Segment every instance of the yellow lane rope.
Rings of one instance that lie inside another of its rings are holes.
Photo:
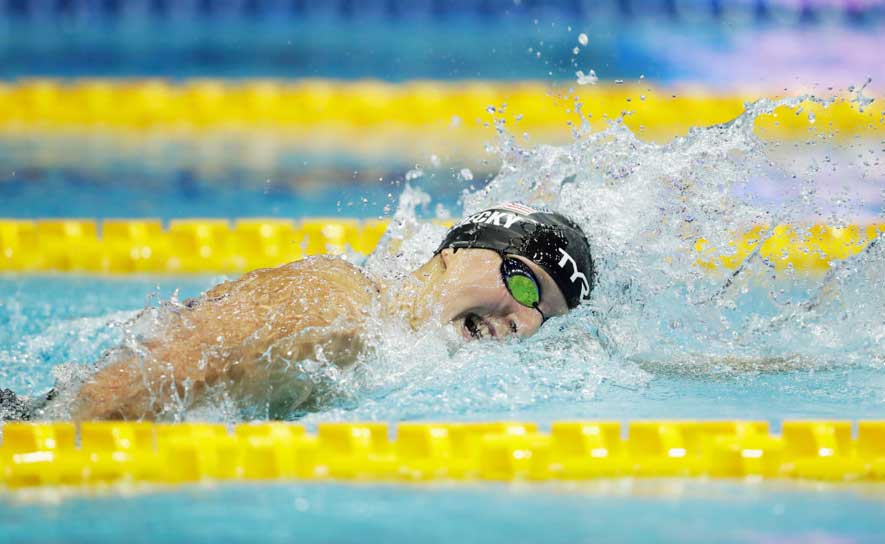
[[[320,423],[314,435],[300,425],[276,422],[237,425],[231,432],[222,424],[165,424],[104,422],[66,423],[6,423],[0,448],[0,484],[12,488],[47,485],[79,485],[122,481],[176,483],[206,480],[316,480],[409,481],[454,480],[538,481],[630,477],[796,478],[834,481],[885,480],[885,421],[859,421],[855,438],[849,421],[784,421],[780,435],[771,433],[767,421],[634,421],[623,429],[618,422],[553,422],[550,432],[539,432],[535,424],[514,422],[463,423],[400,423],[392,440],[386,423]]]
[[[224,219],[180,219],[171,221],[165,230],[160,220],[106,220],[100,223],[90,220],[42,220],[34,221],[0,220],[0,271],[64,271],[122,273],[145,272],[194,273],[240,272],[256,268],[274,266],[312,255],[325,254],[340,254],[348,250],[366,254],[372,250],[387,228],[387,222],[378,220],[359,221],[354,219],[306,219],[298,222],[280,219],[239,219],[232,224]]]
[[[371,220],[311,218],[299,221],[255,218],[230,221],[219,219],[173,219],[166,229],[160,220],[76,220],[70,219],[20,220],[0,219],[0,272],[82,272],[120,274],[133,273],[233,273],[283,264],[309,255],[354,253],[367,254],[373,250],[389,225],[386,220]],[[858,254],[885,229],[885,223],[861,226],[834,227],[815,225],[802,229],[782,224],[773,228],[758,227],[738,234],[725,250],[714,251],[704,239],[687,240],[697,254],[697,265],[706,269],[738,267],[762,242],[758,254],[777,270],[789,268],[813,272],[827,271],[832,261]],[[447,227],[451,221],[439,221]]]
[[[0,133],[13,134],[75,130],[106,130],[196,132],[211,130],[288,130],[296,136],[339,131],[348,135],[373,135],[378,132],[399,134],[432,131],[446,134],[455,140],[481,132],[486,139],[492,133],[487,124],[496,116],[507,121],[510,130],[518,134],[526,130],[534,136],[552,132],[568,137],[567,124],[581,122],[575,110],[575,97],[596,128],[625,111],[633,112],[625,123],[646,139],[664,139],[684,133],[691,127],[726,122],[741,113],[744,103],[760,96],[715,93],[697,88],[675,90],[635,84],[582,86],[529,81],[515,82],[465,81],[414,81],[398,84],[370,80],[350,81],[320,80],[246,80],[241,82],[217,80],[190,80],[176,84],[163,80],[77,80],[31,79],[0,85]],[[827,109],[808,102],[800,115],[784,107],[756,123],[770,138],[809,138],[811,129],[838,137],[879,136],[885,127],[881,105],[878,100],[861,112],[851,102],[841,99]]]

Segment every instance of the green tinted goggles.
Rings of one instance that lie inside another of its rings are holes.
[[[501,273],[504,284],[512,297],[521,305],[537,310],[542,315],[542,322],[547,319],[539,307],[541,296],[540,282],[532,270],[521,260],[509,257],[504,257],[501,266]]]

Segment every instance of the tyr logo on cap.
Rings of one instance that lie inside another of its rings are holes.
[[[569,279],[573,284],[579,279],[581,283],[581,291],[580,298],[583,299],[589,296],[590,292],[590,287],[589,282],[585,274],[579,271],[576,261],[562,248],[558,248],[558,249],[562,256],[558,263],[559,267],[565,269],[566,264],[570,263],[572,267],[572,272]]]

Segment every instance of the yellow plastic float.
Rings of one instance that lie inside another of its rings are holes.
[[[68,131],[156,131],[198,133],[207,131],[282,130],[310,139],[318,134],[373,135],[372,141],[383,130],[406,141],[410,135],[431,131],[441,139],[454,130],[460,138],[477,131],[489,137],[490,107],[494,107],[495,116],[506,121],[516,132],[529,131],[535,136],[553,133],[568,137],[567,124],[581,122],[575,107],[576,100],[596,130],[628,110],[626,124],[643,138],[661,141],[686,132],[690,127],[714,125],[734,118],[742,112],[744,103],[761,97],[757,95],[718,94],[702,89],[668,89],[639,84],[580,86],[564,82],[416,81],[397,84],[372,80],[352,81],[318,80],[256,80],[234,81],[195,79],[177,83],[161,80],[86,80],[27,79],[0,85],[0,133],[14,134]],[[861,112],[846,96],[827,108],[811,103],[804,104],[802,116],[785,107],[759,119],[756,127],[772,139],[807,139],[812,129],[841,138],[881,135],[885,125],[880,101],[875,101]]]
[[[0,220],[0,271],[32,272],[43,271],[112,273],[213,273],[238,272],[290,262],[309,255],[336,254],[351,251],[367,254],[372,250],[386,230],[387,221],[371,220],[309,219],[299,222],[281,219],[250,219],[231,221],[216,219],[173,219],[165,229],[160,220],[106,220],[100,223],[92,220],[51,219],[43,220]]]
[[[506,422],[462,423],[400,423],[392,439],[386,423],[321,423],[314,434],[297,424],[270,422],[238,425],[231,429],[219,424],[152,424],[143,422],[5,423],[0,446],[0,487],[17,488],[40,486],[101,484],[112,482],[152,482],[172,484],[211,480],[319,480],[410,482],[437,480],[468,481],[539,481],[631,477],[784,478],[835,481],[885,481],[885,421],[858,421],[856,437],[849,421],[784,421],[780,435],[771,433],[767,421],[634,421],[624,428],[617,422],[574,421],[553,423],[549,432],[540,432],[534,423]]]
[[[369,220],[313,218],[300,221],[250,218],[231,221],[217,219],[176,219],[166,227],[158,220],[107,220],[103,221],[63,219],[29,220],[0,220],[0,272],[73,272],[118,274],[137,273],[233,273],[282,264],[313,254],[370,253],[385,232],[388,222],[383,220]],[[703,238],[693,242],[697,266],[708,269],[735,269],[761,244],[758,254],[778,270],[789,268],[799,271],[822,272],[829,268],[831,262],[858,254],[885,229],[885,223],[862,226],[835,227],[816,225],[803,229],[783,224],[772,228],[760,226],[738,234],[729,247],[714,251]],[[451,221],[440,221],[440,225],[449,226]]]

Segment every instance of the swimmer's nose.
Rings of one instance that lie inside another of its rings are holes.
[[[507,336],[513,335],[517,335],[521,337],[527,337],[533,335],[541,326],[543,319],[538,311],[532,308],[528,308],[523,306],[519,306],[505,318],[505,323],[506,327],[500,327],[506,330]]]

